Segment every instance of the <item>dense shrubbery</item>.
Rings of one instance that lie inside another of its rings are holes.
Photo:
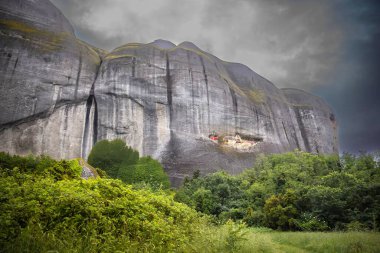
[[[175,202],[172,197],[162,192],[153,193],[148,190],[134,190],[119,180],[109,179],[96,179],[84,180],[79,177],[78,161],[55,161],[47,157],[30,157],[24,158],[0,153],[0,251],[7,252],[46,252],[50,250],[57,250],[61,252],[116,252],[116,250],[150,252],[166,252],[176,249],[184,249],[194,235],[205,226],[206,220],[198,215],[195,211],[183,204]]]
[[[241,221],[251,226],[267,226],[275,229],[312,231],[337,229],[356,230],[377,230],[380,212],[380,179],[379,164],[369,155],[354,156],[346,155],[341,159],[330,156],[319,156],[301,152],[261,157],[255,167],[238,176],[231,176],[223,172],[214,173],[205,177],[199,177],[198,173],[177,192],[174,199],[171,193],[158,190],[154,192],[141,186],[139,190],[118,180],[101,178],[85,180],[80,178],[81,168],[77,160],[67,161],[56,161],[48,157],[21,157],[0,153],[0,252],[178,252],[250,252],[254,249],[265,252],[276,252],[278,246],[272,240],[276,240],[278,233],[270,236],[254,234]],[[174,200],[179,200],[200,211],[214,216],[216,223],[226,223],[220,226],[210,225],[209,218]],[[151,183],[143,171],[140,176],[138,165],[136,172],[125,176]],[[158,162],[149,158],[143,158],[136,162],[151,167]],[[375,247],[377,233],[371,240],[371,247]],[[335,241],[327,246],[335,248]],[[361,249],[366,247],[355,242]],[[234,224],[230,219],[240,221]]]
[[[93,166],[103,170],[111,177],[120,179],[124,182],[130,184],[141,184],[141,183],[149,185],[152,189],[160,189],[158,188],[168,189],[170,185],[169,179],[160,163],[150,157],[143,157],[139,158],[139,153],[126,145],[126,143],[119,139],[117,139],[112,141],[104,140],[97,142],[92,149],[88,159],[88,163]]]
[[[70,160],[72,161],[65,160],[57,161],[47,156],[42,156],[38,157],[30,156],[25,157],[17,156],[12,156],[3,152],[0,152],[0,167],[3,177],[4,173],[11,172],[15,167],[20,173],[33,174],[31,175],[51,177],[56,180],[80,178],[82,168],[77,160]]]
[[[95,144],[90,153],[88,159],[88,163],[94,167],[99,168],[107,172],[110,177],[115,178],[118,176],[121,167],[126,167],[134,165],[138,162],[139,158],[139,153],[126,145],[121,139],[117,139],[112,141],[104,140],[100,141]]]
[[[163,189],[167,189],[170,187],[170,183],[168,177],[163,168],[161,164],[156,160],[149,157],[141,157],[135,165],[129,167],[123,168],[119,171],[118,177],[124,182],[130,184],[144,183],[148,185],[154,189],[162,188]]]
[[[175,199],[187,204],[204,213],[213,215],[220,220],[232,219],[245,221],[249,226],[267,226],[274,229],[291,230],[321,231],[328,230],[378,230],[378,225],[380,221],[380,166],[371,155],[363,154],[357,157],[346,154],[340,159],[336,156],[315,155],[298,151],[288,153],[260,157],[254,168],[247,170],[239,176],[231,176],[223,172],[219,172],[203,177],[197,177],[190,180],[186,180],[184,186],[178,190]]]

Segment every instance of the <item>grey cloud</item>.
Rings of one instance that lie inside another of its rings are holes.
[[[130,0],[126,1],[118,0],[85,0],[81,1],[69,0],[54,0],[53,2],[60,8],[73,24],[79,35],[90,40],[96,46],[110,50],[127,42],[149,42],[159,38],[163,38],[169,40],[179,43],[184,40],[190,40],[196,37],[196,32],[201,30],[197,23],[196,14],[202,5],[200,0],[198,4],[194,1],[186,1],[166,0],[160,1],[138,0]]]
[[[360,149],[380,149],[380,100],[373,94],[379,94],[378,82],[380,75],[378,70],[380,55],[379,51],[380,37],[379,2],[375,0],[318,0],[180,0],[51,0],[65,15],[73,25],[79,37],[95,46],[109,50],[129,42],[140,42],[147,43],[159,38],[169,40],[176,44],[185,41],[191,41],[203,49],[224,60],[243,63],[270,80],[279,87],[295,87],[314,92],[325,98],[336,111],[340,125],[340,131],[342,150],[353,151]]]
[[[334,70],[334,74],[326,82],[328,88],[318,87],[313,91],[323,96],[336,111],[340,125],[340,135],[342,151],[356,152],[363,150],[371,151],[380,150],[380,98],[379,100],[380,88],[379,84],[380,76],[379,68],[380,62],[380,18],[378,14],[380,11],[380,4],[378,1],[364,0],[359,2],[352,0],[335,1],[336,18],[344,29],[346,35],[338,65]]]
[[[215,0],[209,3],[208,10],[209,16],[205,16],[205,23],[210,23],[215,27],[227,27],[226,39],[223,44],[215,43],[222,46],[217,50],[219,55],[226,51],[233,52],[227,58],[245,63],[259,73],[270,79],[279,87],[299,87],[309,90],[316,85],[322,85],[336,62],[339,55],[339,48],[342,38],[341,29],[335,25],[334,18],[328,1],[247,1]],[[223,6],[215,8],[218,4]]]
[[[186,0],[182,1],[172,0],[151,1],[147,0],[84,0],[80,1],[72,0],[53,0],[73,24],[79,36],[96,46],[109,50],[128,42],[149,42],[159,38],[170,40],[175,43],[179,43],[183,41],[192,41],[201,48],[214,54],[224,60],[243,63],[275,83],[278,87],[299,87],[309,90],[316,85],[321,85],[333,67],[339,54],[339,47],[342,35],[331,14],[330,1],[317,1],[307,0],[303,1],[243,0]]]

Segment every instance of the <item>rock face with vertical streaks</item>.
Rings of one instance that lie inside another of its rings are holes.
[[[235,174],[252,165],[257,154],[289,151],[295,149],[318,153],[338,153],[338,143],[336,135],[336,118],[327,104],[319,98],[300,90],[276,88],[272,83],[242,64],[225,62],[203,51],[189,41],[177,45],[161,39],[148,44],[130,43],[119,47],[108,53],[90,46],[76,39],[70,24],[48,0],[26,0],[8,1],[0,0],[0,56],[0,80],[1,84],[0,101],[0,136],[2,140],[0,150],[18,154],[40,154],[45,153],[57,158],[87,157],[96,140],[121,138],[143,155],[150,155],[160,160],[169,174],[174,185],[178,185],[184,177],[199,169],[203,173],[223,169]],[[209,136],[218,135],[219,141],[210,140]]]
[[[76,39],[70,24],[62,14],[49,1],[39,0],[28,1],[24,0],[14,0],[10,1],[0,0],[0,81],[1,85],[0,100],[0,137],[2,141],[0,149],[18,154],[26,154],[31,153],[40,154],[44,153],[57,157],[64,158],[81,157],[84,128],[89,98],[100,62],[100,58],[97,52],[90,46]]]

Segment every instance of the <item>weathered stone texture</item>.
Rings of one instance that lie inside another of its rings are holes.
[[[183,42],[177,46],[168,41],[158,40],[148,44],[130,43],[115,49],[109,53],[94,48],[76,39],[71,26],[58,10],[46,0],[26,1],[2,1],[0,3],[0,84],[0,137],[3,141],[0,150],[18,154],[48,154],[58,158],[86,157],[96,140],[121,138],[144,155],[150,155],[161,160],[176,186],[187,175],[198,169],[205,173],[221,169],[236,173],[252,165],[256,154],[288,151],[296,148],[317,153],[333,153],[338,151],[335,117],[328,106],[319,98],[299,90],[276,88],[272,83],[241,64],[225,62],[203,51],[190,42]],[[261,141],[247,152],[226,147],[212,141],[207,137],[214,131],[221,135],[232,135],[236,133]]]
[[[225,169],[236,173],[252,165],[255,155],[262,152],[282,152],[292,150],[296,148],[313,152],[328,153],[337,152],[337,140],[329,137],[335,136],[335,122],[329,120],[331,111],[322,100],[304,92],[298,93],[293,90],[280,90],[267,80],[241,64],[224,62],[213,56],[204,52],[189,42],[174,46],[161,40],[148,44],[127,44],[116,49],[105,57],[95,84],[95,95],[98,107],[98,139],[121,138],[145,155],[151,155],[161,160],[174,181],[180,180],[196,169],[208,172],[220,169]],[[254,147],[251,153],[245,153],[223,147],[209,140],[208,136],[213,130],[222,135],[233,135],[237,133],[262,139],[263,141]],[[324,127],[318,127],[318,120]]]
[[[88,45],[76,39],[71,26],[61,13],[48,1],[22,1],[0,1],[0,95],[0,138],[3,140],[0,149],[6,151],[19,154],[26,154],[31,153],[40,154],[45,153],[57,158],[69,158],[81,156],[86,114],[86,103],[96,76],[97,69],[100,63],[100,58],[95,50]]]

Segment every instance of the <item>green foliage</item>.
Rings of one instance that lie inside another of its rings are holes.
[[[195,209],[204,213],[209,214],[213,213],[215,208],[213,204],[217,201],[214,201],[213,196],[210,190],[206,190],[206,189],[202,187],[198,189],[197,189],[194,194],[193,196],[195,204]]]
[[[300,218],[296,220],[296,225],[300,230],[305,231],[325,231],[329,229],[328,225],[322,220],[321,220],[315,216],[314,217],[312,213],[303,213]]]
[[[78,177],[68,177],[68,172],[76,168],[77,161],[55,161],[49,158],[24,158],[5,155],[1,153],[0,200],[0,248],[7,252],[44,252],[48,251],[87,252],[99,252],[134,251],[138,249],[144,252],[168,252],[180,249],[184,249],[191,239],[207,222],[202,218],[195,211],[183,204],[175,202],[171,196],[159,191],[153,193],[147,189],[136,190],[119,180],[101,178],[85,180]],[[5,167],[5,164],[17,165],[17,161],[21,161],[20,166],[24,169]]]
[[[140,182],[143,182],[149,185],[154,189],[158,189],[160,188],[167,189],[170,187],[170,183],[169,179],[162,166],[158,161],[149,157],[143,157],[138,160],[137,164],[131,166],[121,167],[119,170],[117,177],[121,179],[124,183],[132,184]]]
[[[243,194],[241,187],[240,189],[241,180],[231,176],[224,172],[219,172],[211,174],[202,177],[195,177],[180,189],[177,192],[175,199],[188,205],[203,213],[214,215],[218,217],[223,217],[224,222],[225,221],[236,216],[242,218],[245,209],[240,202]],[[239,207],[238,209],[234,209],[235,207]]]
[[[232,220],[243,220],[248,226],[266,226],[274,229],[289,230],[317,231],[334,230],[345,230],[360,224],[360,229],[377,230],[380,219],[380,167],[371,154],[363,154],[356,156],[345,154],[340,158],[334,155],[317,155],[299,151],[290,152],[288,153],[259,156],[254,167],[245,171],[241,175],[233,176],[220,172],[188,180],[177,192],[175,199],[191,206],[204,213],[214,215],[218,221]]]
[[[353,221],[349,223],[346,226],[347,231],[365,231],[366,229],[365,225],[361,223],[358,221]]]
[[[88,163],[94,167],[99,168],[105,171],[110,177],[117,178],[119,171],[120,167],[126,167],[134,165],[138,162],[139,158],[139,153],[126,145],[125,142],[119,139],[110,141],[106,140],[99,141],[95,144],[90,153],[88,159]]]
[[[240,250],[241,248],[241,242],[245,240],[246,240],[245,236],[247,233],[245,225],[242,223],[235,224],[232,220],[228,220],[225,225],[227,227],[228,235],[227,233],[226,244],[226,248],[228,252],[236,252]]]
[[[113,178],[117,178],[128,184],[143,184],[153,189],[168,189],[170,186],[170,182],[168,177],[160,163],[150,157],[143,157],[139,158],[139,153],[126,145],[124,141],[117,139],[112,141],[104,140],[97,142],[92,149],[88,158],[88,163],[95,167],[99,168],[105,172],[105,173],[100,172],[100,175],[107,175]]]
[[[175,195],[176,199],[187,199],[191,205],[208,210],[227,222],[221,225],[211,224],[207,216],[203,216],[187,206],[176,202],[171,194],[164,191],[151,191],[144,188],[139,190],[118,180],[99,178],[86,180],[80,179],[77,161],[56,161],[47,157],[21,157],[0,153],[0,252],[151,252],[324,252],[377,252],[379,248],[379,233],[278,233],[265,228],[247,228],[242,222],[233,222],[229,217],[238,220],[265,220],[268,215],[264,207],[266,202],[268,207],[295,207],[297,211],[295,225],[304,230],[322,230],[323,222],[311,212],[303,212],[304,205],[311,203],[304,199],[302,194],[306,192],[311,197],[311,192],[295,189],[285,189],[281,192],[275,193],[272,178],[250,181],[257,172],[249,171],[240,177],[233,177],[221,172],[203,178],[199,177],[188,181],[185,186]],[[333,188],[335,180],[343,184],[348,183],[365,181],[368,186],[367,191],[361,191],[359,195],[364,193],[371,197],[361,202],[347,214],[349,222],[344,224],[345,230],[364,230],[377,223],[378,209],[370,206],[367,217],[358,209],[362,203],[370,204],[377,199],[377,184],[365,175],[357,176],[354,171],[344,172],[355,176],[355,180],[341,180],[348,175],[325,174],[321,177],[315,177],[317,181],[314,186],[322,185],[326,188]],[[263,202],[250,202],[252,194],[266,196]],[[369,223],[358,221],[359,216],[365,221],[371,216]],[[194,199],[191,192],[197,192]],[[351,201],[358,199],[347,197]],[[372,173],[372,168],[366,168]],[[272,189],[266,193],[265,189]]]
[[[295,192],[291,190],[287,190],[285,194],[273,195],[267,199],[264,206],[264,210],[266,221],[266,223],[270,228],[277,229],[287,230],[295,228],[295,219],[297,215],[297,210],[295,206],[296,200]]]
[[[55,180],[70,179],[76,178],[80,178],[82,168],[77,160],[73,160],[69,161],[65,160],[57,161],[47,156],[43,156],[35,157],[31,156],[23,157],[14,155],[14,156],[8,154],[0,151],[0,169],[2,173],[12,173],[12,171],[15,167],[21,173],[29,173],[34,175],[38,175],[42,176],[51,177]]]

